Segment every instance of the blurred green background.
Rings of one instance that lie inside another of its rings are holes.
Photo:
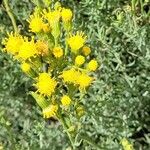
[[[150,149],[150,40],[150,2],[146,0],[73,0],[60,0],[63,6],[71,8],[75,15],[74,26],[75,30],[82,30],[88,35],[88,42],[91,46],[92,51],[92,55],[96,57],[101,63],[96,75],[97,79],[92,87],[86,97],[85,106],[88,113],[81,120],[83,127],[81,132],[85,133],[97,143],[105,150],[118,150],[122,149],[120,142],[121,139],[125,137],[133,144],[136,150],[146,150]],[[27,93],[32,89],[31,84],[31,80],[20,70],[18,62],[13,60],[12,57],[5,53],[1,52],[3,46],[0,42],[0,149],[9,150],[66,150],[69,146],[69,141],[60,124],[52,120],[47,121],[42,118],[40,109],[32,98]],[[18,26],[22,32],[27,29],[27,24],[26,20],[33,10],[34,4],[29,0],[10,0],[9,4],[15,16]],[[6,36],[6,32],[13,30],[10,20],[1,1],[0,2],[0,41]],[[90,150],[95,148],[83,142],[78,145],[78,150]]]

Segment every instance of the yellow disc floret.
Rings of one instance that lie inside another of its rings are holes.
[[[26,73],[30,71],[30,67],[31,68],[29,64],[24,62],[25,63],[21,64],[21,69],[24,70],[22,71]]]
[[[36,45],[33,39],[30,41],[29,42],[27,38],[26,38],[23,43],[20,47],[20,50],[18,54],[17,58],[20,58],[24,60],[31,58],[29,57],[33,57],[36,56],[34,55],[38,53],[37,52]]]
[[[86,46],[85,45],[82,49],[83,54],[86,56],[88,56],[91,52],[91,51],[90,47]]]
[[[55,47],[53,50],[53,54],[56,58],[60,58],[63,54],[63,51],[61,47]]]
[[[77,53],[79,49],[83,47],[86,40],[86,37],[85,37],[83,32],[77,32],[77,34],[72,36],[71,37],[67,39],[67,41],[71,49],[71,50],[73,53]]]
[[[44,118],[48,118],[55,117],[58,109],[58,106],[56,105],[51,105],[43,109],[43,116]]]
[[[85,57],[81,55],[78,55],[75,59],[75,64],[79,66],[83,64],[85,61]]]
[[[61,14],[63,22],[67,22],[71,20],[73,15],[71,10],[69,9],[67,9],[63,8]]]
[[[37,50],[37,52],[38,54],[43,56],[48,55],[49,52],[48,45],[46,42],[39,40],[36,42]]]
[[[92,60],[88,63],[87,68],[91,71],[95,71],[97,69],[98,65],[98,64],[96,60]]]
[[[8,38],[6,38],[3,42],[4,46],[5,44],[5,49],[3,50],[5,50],[9,53],[13,54],[14,55],[18,53],[20,49],[20,45],[21,46],[23,42],[23,38],[21,37],[22,36],[15,33],[13,34],[14,33],[10,33],[9,35],[8,33]]]
[[[39,76],[38,81],[36,85],[36,87],[37,87],[39,92],[44,95],[51,96],[52,93],[54,93],[56,85],[57,85],[57,83],[53,78],[52,79],[48,73],[41,73]]]
[[[69,106],[71,102],[71,100],[69,96],[65,95],[61,98],[61,102],[63,106]]]

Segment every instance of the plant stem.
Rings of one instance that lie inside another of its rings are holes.
[[[8,0],[2,0],[4,1],[4,5],[7,13],[10,18],[15,32],[17,33],[18,31],[17,24],[16,26],[16,21],[12,12],[8,4]]]
[[[58,45],[58,38],[55,37],[54,39],[55,41],[55,47],[59,46]]]
[[[83,135],[81,135],[81,139],[83,140],[92,146],[97,150],[101,150],[105,148],[101,147],[91,140],[92,139],[87,136]]]
[[[67,55],[68,51],[68,44],[66,40],[65,54],[65,57]],[[67,31],[66,35],[66,39],[68,39],[69,35],[69,31]]]
[[[64,129],[67,134],[73,149],[74,150],[75,150],[74,140],[73,139],[68,131],[68,127],[64,119],[61,114],[59,114],[59,118],[61,123],[62,123]]]

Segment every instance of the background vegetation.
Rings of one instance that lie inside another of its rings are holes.
[[[149,27],[150,19],[150,3],[145,0],[90,0],[61,0],[62,5],[70,7],[75,12],[75,30],[83,30],[88,36],[88,41],[91,46],[93,55],[101,62],[99,70],[97,72],[97,79],[87,95],[85,102],[87,113],[82,119],[83,127],[81,131],[79,131],[95,140],[104,150],[117,150],[122,149],[120,142],[121,139],[125,137],[133,144],[136,150],[146,150],[150,149],[150,48],[150,25]],[[68,139],[59,123],[53,120],[43,120],[39,107],[37,107],[35,102],[27,93],[32,88],[30,79],[25,76],[20,70],[18,62],[16,62],[7,54],[0,52],[0,136],[0,149],[5,148],[3,149],[25,150],[27,149],[32,150],[36,149],[47,150],[65,149],[69,147],[69,143]],[[15,15],[18,25],[22,32],[26,30],[27,24],[26,20],[32,12],[34,5],[30,0],[10,0],[9,4]],[[9,31],[13,30],[10,20],[5,10],[2,2],[1,1],[0,10],[0,41],[7,35],[5,31]],[[94,149],[88,144],[81,142],[78,148],[87,150]],[[0,49],[2,50],[3,46],[0,42]]]

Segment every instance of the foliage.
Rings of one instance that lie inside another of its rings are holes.
[[[90,93],[86,95],[85,105],[88,113],[86,115],[82,120],[84,127],[80,132],[84,136],[88,135],[92,139],[101,146],[101,149],[122,149],[120,142],[125,136],[134,145],[134,149],[141,149],[146,150],[150,148],[150,120],[149,116],[150,100],[150,80],[149,71],[150,59],[149,46],[150,48],[149,35],[150,30],[149,23],[149,2],[144,0],[142,5],[138,0],[131,4],[128,0],[124,1],[120,0],[109,1],[96,0],[83,0],[79,1],[75,0],[64,0],[62,2],[64,6],[68,6],[73,9],[76,15],[75,20],[79,20],[76,24],[76,30],[79,30],[78,26],[87,33],[89,42],[92,43],[91,48],[94,50],[93,57],[95,56],[101,61],[101,68],[98,70],[97,75],[98,80],[94,82],[94,87],[90,88]],[[35,104],[32,98],[25,94],[25,91],[30,91],[30,81],[15,67],[19,65],[16,61],[14,64],[6,54],[1,54],[0,58],[1,60],[1,76],[1,97],[0,101],[1,127],[0,140],[5,149],[10,149],[10,147],[16,149],[49,149],[64,149],[68,147],[69,143],[67,138],[58,123],[51,121],[51,125],[49,125],[38,115],[41,113],[35,106]],[[17,24],[26,28],[27,24],[25,20],[32,11],[32,5],[27,1],[18,2],[18,0],[14,0],[10,2],[17,19]],[[11,23],[2,6],[0,12],[1,18],[0,25],[1,33],[0,38],[4,37],[6,29],[12,30]],[[79,141],[79,149],[92,149],[90,145],[82,141]]]

